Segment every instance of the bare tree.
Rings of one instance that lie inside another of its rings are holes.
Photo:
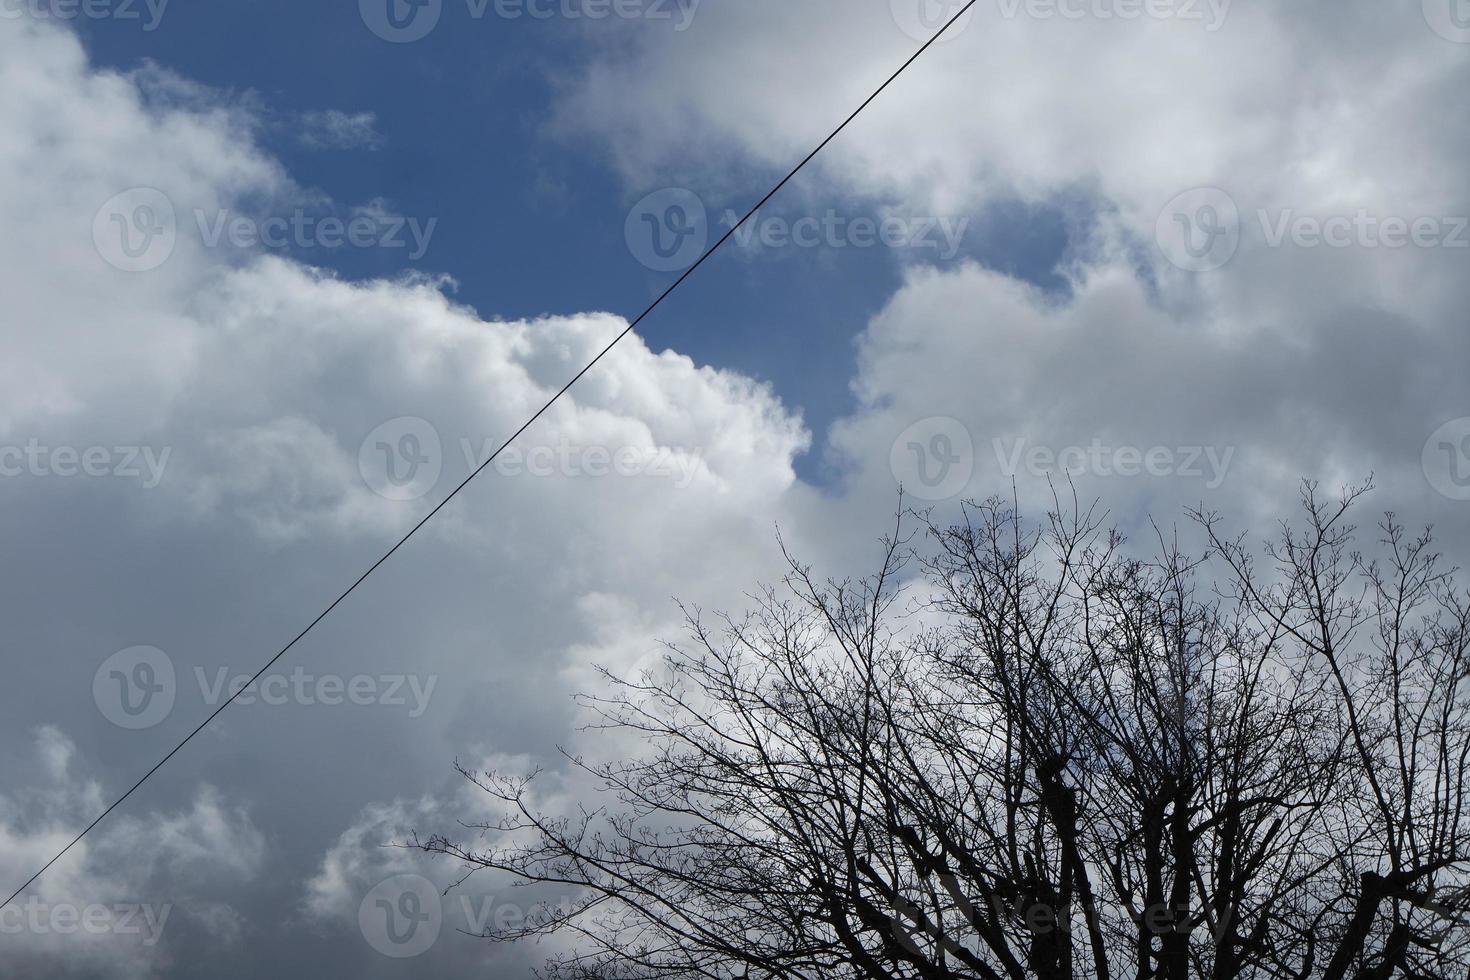
[[[1470,608],[1425,534],[1410,536],[1391,514],[1381,523],[1378,559],[1356,553],[1347,514],[1362,488],[1328,504],[1306,485],[1300,525],[1283,525],[1261,561],[1211,513],[1191,514],[1207,547],[1194,559],[1157,527],[1154,558],[1136,558],[1095,509],[1061,505],[1035,526],[998,499],[965,508],[960,523],[906,538],[904,520],[887,539],[878,573],[863,581],[822,582],[794,558],[782,587],[762,590],[749,616],[709,620],[688,609],[689,641],[669,648],[666,671],[583,699],[598,726],[646,738],[646,756],[612,764],[570,759],[606,793],[608,806],[548,816],[531,804],[534,778],[461,770],[506,807],[503,821],[472,827],[488,847],[434,835],[416,847],[579,896],[571,906],[547,907],[498,941],[561,934],[571,951],[547,964],[550,977],[1011,978],[1315,978],[1466,977],[1470,953],[1457,921],[1467,907],[1470,751]]]

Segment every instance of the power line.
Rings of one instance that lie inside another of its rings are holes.
[[[814,149],[735,223],[622,331],[440,502],[250,678],[250,682],[238,688],[183,739],[0,905],[1,910],[19,896],[135,792],[248,688],[279,661],[491,464],[506,449],[630,333],[824,149],[952,26],[974,6],[977,0],[969,1],[892,74]]]

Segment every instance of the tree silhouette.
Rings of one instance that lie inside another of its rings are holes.
[[[1412,535],[1390,514],[1378,526],[1376,558],[1357,553],[1347,514],[1366,487],[1327,502],[1310,483],[1302,488],[1302,516],[1257,553],[1207,512],[1189,514],[1206,547],[1193,559],[1157,527],[1153,558],[1141,559],[1075,499],[1033,525],[1000,499],[966,507],[954,527],[900,519],[871,578],[825,583],[792,557],[783,586],[759,591],[752,614],[712,622],[688,609],[689,640],[669,648],[665,672],[613,683],[612,694],[583,697],[599,725],[647,739],[643,757],[604,765],[571,760],[606,793],[608,806],[548,816],[530,803],[534,778],[461,770],[505,806],[505,819],[475,828],[488,847],[434,835],[416,847],[579,896],[570,906],[546,907],[500,941],[559,935],[569,950],[546,965],[552,978],[1168,978],[1444,978],[1470,974],[1470,947],[1458,925],[1470,861],[1470,606],[1425,534]]]

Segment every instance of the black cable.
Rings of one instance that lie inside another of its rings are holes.
[[[58,853],[0,905],[1,910],[22,893],[139,788],[250,686],[274,665],[435,516],[570,389],[766,204],[953,25],[973,7],[977,0],[968,0],[955,16],[922,46],[756,204],[602,350],[452,491],[259,670],[211,713],[128,790],[109,806]]]

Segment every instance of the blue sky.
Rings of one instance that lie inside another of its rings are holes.
[[[589,30],[577,21],[473,15],[463,0],[449,0],[433,32],[415,43],[389,44],[368,30],[352,5],[259,0],[250,4],[170,5],[153,32],[121,20],[78,21],[97,64],[130,71],[146,59],[213,88],[258,101],[273,121],[259,137],[298,182],[347,206],[385,197],[397,214],[437,220],[427,253],[417,262],[385,249],[295,250],[300,258],[350,277],[393,276],[408,268],[452,276],[459,285],[456,297],[488,316],[515,318],[599,309],[633,317],[675,277],[641,267],[625,244],[624,223],[633,202],[665,184],[628,188],[595,143],[555,124],[557,80],[588,57]],[[853,340],[898,286],[902,264],[932,258],[875,248],[803,249],[753,256],[722,254],[703,267],[641,330],[652,347],[672,347],[701,361],[768,381],[820,437],[835,418],[852,408]],[[1003,201],[974,209],[956,261],[975,256],[1006,272],[1053,289],[1066,288],[1054,271],[1068,244],[1068,221],[1085,220],[1087,200],[1079,196],[1059,203]],[[377,145],[336,149],[303,144],[296,115],[327,109],[372,114]],[[784,174],[784,167],[749,167],[709,188],[693,187],[715,214],[745,211]],[[819,213],[831,207],[854,216],[874,213],[873,203],[846,196],[809,171],[765,210],[776,215],[795,197]],[[798,460],[803,477],[825,484],[837,475],[816,450]],[[851,108],[833,103],[825,116],[812,118],[809,141],[814,146]],[[869,72],[875,86],[894,66],[874,63]],[[673,31],[674,20],[652,29]]]

